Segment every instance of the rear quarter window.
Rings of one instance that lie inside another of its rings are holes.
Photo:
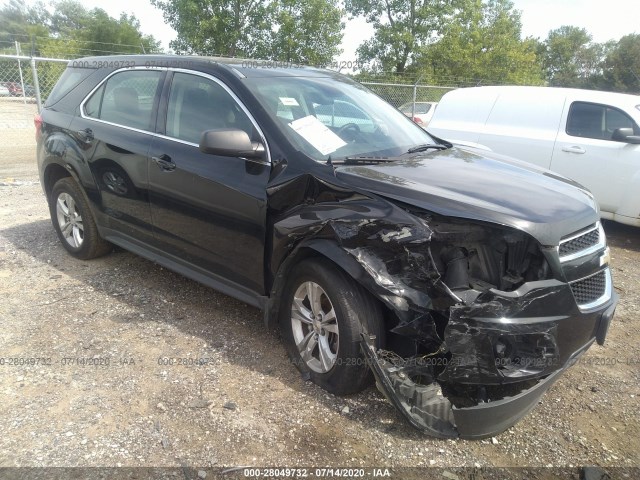
[[[45,106],[50,106],[55,104],[96,71],[95,69],[85,68],[76,68],[68,67],[63,73],[59,79],[45,102]]]

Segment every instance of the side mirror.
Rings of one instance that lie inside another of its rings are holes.
[[[250,159],[264,159],[265,155],[265,149],[261,142],[252,142],[248,134],[243,130],[231,128],[208,130],[202,133],[199,145],[199,150],[206,154],[234,157],[240,157]]]
[[[615,141],[627,143],[632,144],[640,144],[640,136],[634,135],[634,131],[633,128],[619,128],[613,131],[612,140]]]

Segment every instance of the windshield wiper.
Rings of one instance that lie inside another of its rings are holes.
[[[348,156],[341,159],[332,159],[326,163],[333,165],[343,165],[365,163],[386,163],[398,161],[403,159],[399,157],[373,156]]]
[[[416,146],[409,149],[408,149],[406,153],[409,154],[421,152],[431,149],[441,150],[445,150],[452,147],[448,146],[450,145],[440,144],[422,144]]]

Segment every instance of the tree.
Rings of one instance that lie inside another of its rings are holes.
[[[342,14],[335,0],[309,0],[302,2],[295,0],[280,0],[277,4],[275,18],[278,29],[272,33],[269,57],[281,61],[315,65],[319,65],[329,62],[340,53],[339,46],[342,39],[344,25],[341,20]]]
[[[47,26],[50,17],[47,10],[42,2],[38,2],[32,5],[28,6],[24,0],[9,0],[0,10],[0,46],[4,52],[11,54],[15,54],[14,42],[28,42],[30,36],[47,36],[49,33]]]
[[[532,39],[521,40],[521,28],[520,11],[514,10],[513,3],[509,0],[470,0],[446,27],[441,38],[433,44],[422,47],[415,66],[425,74],[432,74],[438,77],[448,76],[458,79],[467,79],[478,83],[542,84],[542,75],[539,60],[536,54],[536,42]]]
[[[378,70],[404,73],[408,65],[412,62],[417,49],[427,44],[442,33],[447,23],[453,16],[461,0],[345,0],[345,9],[352,16],[364,16],[368,23],[372,24],[375,32],[373,38],[364,42],[357,50],[359,59],[363,63],[378,61]]]
[[[259,0],[151,0],[152,5],[162,10],[164,18],[174,29],[179,36],[169,44],[177,53],[190,54],[196,53],[210,55],[244,56],[263,45],[270,28],[266,6]]]
[[[37,55],[56,57],[71,57],[117,53],[129,53],[156,52],[160,50],[160,44],[152,36],[141,34],[140,23],[134,15],[121,14],[119,19],[111,17],[103,10],[98,8],[89,11],[79,2],[72,0],[65,0],[53,4],[54,11],[50,14],[41,2],[28,7],[23,0],[12,0],[0,10],[0,39],[8,44],[14,40],[20,41],[23,45],[23,51],[31,51],[31,45],[35,46],[33,53]]]
[[[171,42],[171,47],[178,53],[191,53],[237,57],[265,58],[296,62],[329,62],[338,52],[338,46],[342,39],[341,13],[335,0],[310,0],[302,3],[291,0],[151,0],[152,4],[162,10],[165,19],[178,33],[177,39]]]
[[[51,33],[57,38],[74,41],[81,46],[82,55],[102,55],[114,53],[150,53],[160,51],[160,45],[153,36],[141,34],[140,23],[134,15],[121,14],[119,19],[113,18],[102,9],[98,8],[88,10],[80,3],[74,0],[64,0],[54,5],[55,9],[51,18]]]
[[[605,61],[605,71],[604,76],[606,88],[621,92],[640,94],[640,34],[630,34],[621,38],[616,45],[612,47]]]
[[[51,30],[54,35],[64,37],[68,37],[85,27],[90,20],[90,13],[82,4],[75,0],[63,0],[56,3],[54,11],[51,17]]]
[[[550,31],[547,38],[541,45],[539,53],[541,54],[546,77],[550,85],[555,86],[585,88],[593,85],[597,76],[601,73],[602,64],[606,51],[606,45],[593,43],[592,38],[586,29],[573,26],[563,26],[557,29]]]

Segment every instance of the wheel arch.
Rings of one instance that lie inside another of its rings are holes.
[[[78,178],[76,173],[70,165],[63,166],[56,162],[50,162],[45,168],[43,174],[43,189],[48,200],[52,190],[56,182],[62,178],[71,177],[78,183]]]
[[[281,306],[282,294],[289,274],[294,266],[307,258],[322,258],[331,262],[333,267],[342,271],[369,292],[380,305],[385,321],[385,329],[387,329],[389,319],[395,314],[379,297],[375,291],[375,283],[369,274],[357,260],[346,252],[336,241],[328,239],[319,239],[315,238],[304,242],[297,246],[283,261],[274,277],[270,295],[264,310],[264,322],[267,329],[272,330],[276,329],[278,322],[278,317]]]

